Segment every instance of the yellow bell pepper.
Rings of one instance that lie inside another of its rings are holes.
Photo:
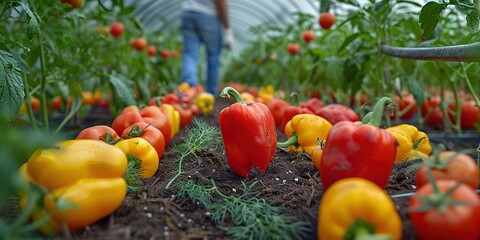
[[[158,169],[159,161],[159,157],[155,149],[148,141],[143,138],[139,137],[133,137],[135,138],[125,139],[120,141],[113,146],[117,147],[127,155],[131,155],[141,160],[141,169],[140,178],[148,178],[153,176]]]
[[[255,96],[248,92],[242,92],[240,95],[244,101],[255,101]]]
[[[414,156],[416,155],[428,157],[432,150],[429,139],[426,133],[418,130],[415,126],[407,124],[401,124],[399,125],[393,126],[386,129],[388,131],[394,136],[398,143],[396,155],[395,162],[400,162],[414,159],[418,159],[418,156]]]
[[[43,208],[39,208],[35,209],[31,217],[34,222],[40,221],[51,214],[51,219],[46,222],[39,230],[46,234],[54,234],[62,232],[61,224],[66,223],[70,231],[78,230],[94,223],[112,213],[121,206],[125,198],[127,190],[127,186],[125,180],[120,177],[113,178],[94,178],[82,179],[70,185],[54,189],[43,198]],[[22,197],[20,203],[21,208],[25,209],[29,197]]]
[[[177,134],[178,134],[180,127],[180,115],[179,113],[172,105],[163,103],[160,106],[160,110],[167,116],[170,122],[171,128],[171,139]]]
[[[126,170],[128,163],[126,155],[119,149],[102,141],[82,139],[76,140],[69,140],[58,142],[56,148],[40,149],[35,152],[29,157],[26,167],[27,173],[31,181],[44,187],[50,189],[54,189],[72,184],[81,179],[90,178],[103,178],[122,177]]]
[[[314,148],[318,146],[317,141],[324,140],[327,136],[329,132],[333,125],[325,119],[319,116],[312,114],[298,114],[293,117],[285,126],[285,133],[288,137],[288,141],[276,143],[280,147],[288,147],[289,151],[294,151],[301,154],[302,150],[311,155]]]
[[[261,88],[260,89],[258,93],[258,97],[260,97],[263,101],[264,104],[268,104],[275,96],[275,89],[272,84],[271,86],[270,84],[266,86]]]
[[[182,82],[177,88],[180,92],[186,91],[190,89],[190,85],[186,82]]]
[[[206,92],[201,92],[203,93],[198,94],[195,99],[195,103],[198,107],[201,114],[208,114],[212,112],[213,112],[214,108],[215,100],[214,96],[210,93]]]
[[[122,204],[127,192],[127,185],[123,177],[127,169],[127,156],[118,148],[102,141],[82,139],[58,142],[54,148],[44,149],[39,149],[30,156],[28,160],[19,170],[24,179],[36,185],[46,193],[45,195],[29,195],[33,192],[19,192],[20,198],[20,207],[25,210],[31,209],[31,218],[35,222],[48,220],[39,228],[43,233],[48,234],[60,233],[62,229],[62,224],[66,224],[67,228],[72,231],[77,230],[94,223],[112,213]],[[38,199],[39,196],[42,200],[42,205],[38,206],[34,199]]]
[[[329,187],[322,197],[319,209],[318,225],[317,228],[318,239],[338,240],[351,239],[358,239],[358,237],[366,235],[389,235],[392,240],[397,240],[401,239],[402,233],[402,222],[393,202],[389,196],[382,189],[372,182],[362,178],[345,178],[336,182]]]

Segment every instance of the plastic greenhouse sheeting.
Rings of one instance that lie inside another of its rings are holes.
[[[251,41],[253,40],[250,33],[250,27],[267,23],[277,25],[284,25],[295,20],[293,13],[297,12],[301,12],[312,15],[316,17],[319,15],[319,0],[227,0],[229,9],[229,15],[230,23],[234,33],[235,41],[234,51],[238,52]],[[133,15],[138,21],[142,23],[145,29],[156,30],[163,32],[179,28],[181,9],[184,0],[126,0],[125,3],[129,5],[136,5],[136,10]]]

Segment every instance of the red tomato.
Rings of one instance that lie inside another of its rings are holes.
[[[399,96],[395,96],[395,98],[397,106],[397,110],[395,111],[393,116],[391,116],[391,120],[395,118],[398,112],[403,112],[403,114],[398,118],[403,119],[408,119],[410,118],[417,112],[418,106],[414,98],[413,94],[406,94],[401,97]]]
[[[147,55],[150,56],[154,56],[156,54],[157,48],[153,45],[151,45],[147,47]]]
[[[167,59],[168,58],[170,54],[169,50],[163,49],[165,50],[162,50],[160,54],[162,55],[160,56],[164,59]]]
[[[134,39],[132,43],[133,47],[137,50],[139,51],[143,51],[146,47],[148,43],[147,44],[147,40],[143,37],[139,37],[139,38]]]
[[[480,199],[474,190],[464,184],[459,185],[449,196],[450,200],[462,202],[462,204],[452,204],[439,208],[434,207],[430,209],[418,210],[416,209],[425,205],[423,198],[427,197],[432,200],[439,200],[440,196],[434,193],[433,186],[429,183],[416,190],[415,196],[410,199],[408,212],[410,218],[413,223],[416,232],[421,239],[449,240],[453,239],[472,240],[478,240],[480,236],[480,228],[477,226],[480,221]],[[445,193],[448,189],[452,189],[457,183],[457,181],[451,180],[438,180],[436,183],[440,193]]]
[[[31,106],[32,110],[36,111],[40,109],[41,108],[41,104],[38,98],[31,96]]]
[[[448,179],[453,180],[462,181],[473,189],[477,189],[478,185],[479,175],[479,170],[474,159],[466,154],[456,152],[452,151],[445,151],[440,153],[438,163],[434,161],[435,159],[430,160],[418,168],[416,175],[416,184],[418,188],[428,183],[428,170],[430,169],[435,179],[439,180]],[[442,163],[450,158],[451,156],[451,160],[446,165]]]
[[[467,100],[462,102],[460,115],[460,123],[462,128],[474,128],[474,125],[479,122],[479,116],[480,112],[479,108],[475,105],[475,101],[473,100]],[[456,106],[456,102],[451,102],[453,103],[449,104],[449,108],[451,111],[455,111]],[[453,123],[457,122],[456,121],[455,117],[449,112],[448,116]]]
[[[165,113],[162,112],[159,107],[155,106],[147,106],[143,108],[139,112],[142,117],[143,121],[141,121],[151,125],[159,130],[163,133],[165,140],[167,144],[170,142],[171,130],[171,126],[170,121]]]
[[[315,37],[315,34],[313,30],[307,30],[303,32],[303,40],[307,43],[311,42]]]
[[[60,96],[55,96],[51,101],[48,106],[49,108],[53,110],[57,110],[60,109],[62,104],[62,100]]]
[[[107,109],[109,108],[109,101],[108,99],[102,98],[99,102],[98,104],[100,108]]]
[[[66,3],[70,5],[71,5],[72,8],[79,8],[83,5],[84,1],[85,0],[61,0],[61,3]]]
[[[157,152],[159,159],[163,156],[165,148],[165,139],[163,133],[158,129],[144,122],[138,122],[131,125],[127,128],[126,128],[122,134],[127,139],[134,137],[140,137],[146,140],[154,147]],[[139,128],[138,131],[131,132],[131,131],[135,126]],[[132,133],[129,136],[128,133]]]
[[[124,25],[120,22],[115,22],[111,24],[110,29],[110,34],[114,37],[119,37],[123,34],[124,30]]]
[[[328,12],[322,12],[319,18],[319,22],[320,26],[324,29],[330,29],[334,23],[335,22],[335,18],[334,15]]]
[[[439,96],[435,96],[423,102],[421,111],[422,115],[425,119],[425,123],[430,126],[442,126],[443,124],[443,116],[440,107],[440,100],[441,100]]]
[[[114,129],[106,125],[96,125],[83,129],[76,137],[76,139],[85,139],[102,140],[102,138],[105,138],[107,133],[113,138],[110,140],[115,140],[120,138]]]
[[[299,53],[299,45],[296,43],[289,43],[287,47],[288,49],[289,54],[291,55],[295,55]]]
[[[178,57],[178,51],[174,50],[171,50],[170,52],[170,56],[175,59]]]
[[[139,112],[140,111],[126,111],[128,112],[123,112],[114,119],[111,125],[111,126],[118,134],[122,134],[124,130],[134,123],[141,122],[143,121],[143,119]]]

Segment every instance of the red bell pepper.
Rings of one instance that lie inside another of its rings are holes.
[[[258,168],[262,174],[265,172],[271,160],[275,154],[277,142],[277,137],[274,119],[271,112],[265,104],[251,101],[245,102],[234,88],[230,87],[225,87],[219,95],[224,99],[228,99],[233,96],[235,103],[230,106],[223,109],[219,115],[219,124],[224,144],[228,162],[232,170],[241,177],[246,177],[254,166]]]
[[[329,104],[322,108],[321,108],[314,112],[314,114],[315,114],[326,119],[333,125],[341,121],[352,121],[350,122],[360,121],[360,119],[356,112],[351,109],[350,107],[340,104]]]
[[[304,108],[306,108],[313,112],[313,113],[321,109],[324,105],[321,99],[315,97],[311,97],[310,99],[305,102],[300,102],[300,106]]]
[[[299,98],[297,93],[293,92],[290,96],[293,97],[296,102],[292,105],[287,106],[283,115],[282,121],[280,125],[280,129],[282,133],[285,133],[285,127],[289,121],[293,119],[294,116],[301,114],[313,114],[313,112],[307,108],[303,107],[300,107]]]
[[[282,122],[286,107],[290,105],[289,103],[279,98],[273,98],[267,105],[267,106],[270,110],[274,118],[276,127],[277,126],[280,126]]]
[[[328,134],[320,164],[320,174],[324,191],[328,189],[331,184],[338,180],[349,177],[361,177],[373,182],[382,188],[386,187],[391,172],[394,164],[397,147],[397,141],[391,133],[378,127],[381,123],[382,115],[385,106],[392,103],[391,99],[387,97],[382,97],[376,104],[372,112],[366,115],[363,123],[357,122],[343,121],[334,125]]]

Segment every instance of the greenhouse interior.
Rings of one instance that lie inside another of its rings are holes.
[[[218,239],[263,240],[292,239],[353,240],[380,239],[403,240],[432,239],[480,239],[479,155],[480,151],[480,0],[112,0],[0,0],[0,239],[146,239]]]

